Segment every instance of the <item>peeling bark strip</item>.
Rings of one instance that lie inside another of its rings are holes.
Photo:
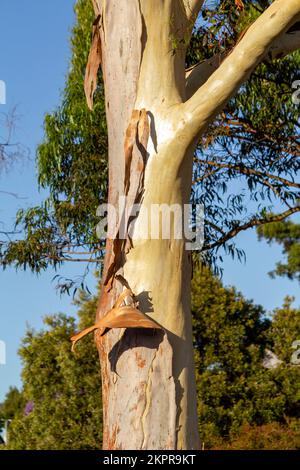
[[[107,332],[107,329],[118,328],[144,328],[161,329],[161,326],[149,317],[141,312],[137,307],[137,302],[135,301],[133,292],[129,289],[125,289],[118,298],[114,306],[100,321],[77,334],[71,337],[72,345],[72,351],[74,352],[76,343],[88,334],[95,330],[99,330],[98,334],[101,336]]]
[[[126,217],[126,232],[127,234],[124,247],[124,252],[126,256],[133,247],[133,244],[129,234],[131,225],[138,216],[138,214],[133,214],[129,212],[129,209],[135,205],[141,203],[142,198],[144,191],[144,178],[148,155],[147,149],[150,133],[150,125],[147,110],[143,108],[140,112],[139,120],[137,124],[137,131],[135,144],[131,153],[135,153],[134,166],[130,168],[129,174],[128,187],[126,195],[127,196],[126,207],[127,212]]]
[[[131,118],[125,134],[124,149],[125,162],[124,181],[124,192],[125,196],[129,196],[126,204],[125,211],[132,205],[139,201],[144,188],[144,176],[147,157],[147,148],[150,132],[150,128],[149,121],[146,109],[137,110],[135,108],[132,112]],[[118,228],[113,244],[113,252],[104,282],[104,285],[108,285],[111,290],[114,279],[117,272],[123,264],[125,260],[125,255],[129,253],[130,249],[132,248],[132,244],[128,234],[130,225],[133,220],[129,212],[125,214],[126,220],[124,220],[122,215],[119,223],[123,222],[127,234],[123,240],[119,238],[120,231]],[[136,168],[132,169],[132,165],[133,153],[136,145],[138,154],[137,158],[138,162]],[[129,189],[132,189],[130,196]]]
[[[93,24],[93,35],[91,48],[89,54],[86,70],[84,82],[84,87],[87,103],[90,110],[94,109],[93,108],[93,98],[95,91],[97,87],[97,76],[102,59],[101,40],[99,28],[101,17],[101,15],[99,14]]]
[[[146,109],[139,110],[133,110],[131,119],[128,127],[126,131],[124,146],[125,162],[124,190],[125,196],[127,196],[129,191],[130,185],[130,181],[131,165],[133,154],[134,145],[136,144],[141,153],[142,159],[144,164],[141,169],[141,173],[144,170],[146,162],[147,148],[150,132],[150,128],[149,121]]]

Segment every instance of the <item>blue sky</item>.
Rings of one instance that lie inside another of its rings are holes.
[[[74,20],[73,8],[74,0],[53,0],[49,1],[31,0],[1,0],[0,35],[1,52],[0,61],[0,80],[5,80],[7,87],[7,102],[5,106],[0,105],[0,112],[7,112],[16,106],[19,117],[15,138],[31,150],[31,160],[17,165],[7,174],[0,174],[0,191],[13,192],[26,199],[18,199],[0,192],[0,221],[4,222],[7,229],[11,226],[16,210],[21,207],[29,207],[36,204],[43,199],[44,194],[38,192],[34,159],[35,149],[43,136],[43,118],[46,112],[51,112],[58,105],[68,69],[70,30]],[[28,324],[37,328],[41,328],[43,315],[61,311],[70,314],[75,311],[70,298],[66,296],[60,297],[51,281],[55,273],[51,271],[37,276],[27,272],[17,272],[13,268],[0,273],[0,340],[5,341],[7,349],[7,365],[0,365],[0,402],[11,385],[20,385],[20,374],[21,366],[16,352]],[[224,283],[230,285],[235,285],[246,296],[270,310],[281,305],[285,294],[294,295],[300,305],[299,287],[294,283],[284,279],[271,280],[267,274],[274,267],[275,261],[281,259],[281,249],[277,246],[269,246],[265,243],[259,243],[254,232],[239,234],[238,242],[248,255],[246,265],[226,258],[224,265]],[[80,267],[74,265],[63,269],[61,273],[72,276],[80,273]]]

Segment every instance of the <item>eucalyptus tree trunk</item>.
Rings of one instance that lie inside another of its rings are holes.
[[[139,240],[133,235],[132,247],[121,272],[139,301],[139,309],[156,320],[165,330],[128,329],[124,330],[112,330],[98,342],[101,354],[104,413],[104,449],[199,449],[196,394],[192,340],[190,301],[191,264],[183,240],[167,239]],[[101,30],[102,60],[105,88],[109,142],[109,202],[118,207],[120,196],[124,196],[124,139],[133,109],[146,109],[151,128],[144,179],[144,192],[142,205],[150,208],[152,204],[188,204],[190,195],[193,153],[189,142],[176,140],[173,123],[168,119],[169,109],[185,99],[185,51],[182,44],[176,45],[177,29],[181,30],[180,38],[191,31],[182,10],[175,7],[175,1],[162,2],[108,1],[102,8],[103,25]],[[112,306],[123,287],[116,281],[110,291],[104,286],[99,309],[99,315],[105,314]],[[131,181],[128,198],[133,203],[136,189],[135,179],[140,177],[138,149],[134,149],[131,167]],[[110,265],[112,243],[109,239],[106,260],[106,268]],[[135,232],[144,230],[138,226],[139,216],[135,222]],[[170,19],[174,14],[178,16],[171,25]]]
[[[283,47],[280,38],[299,17],[300,9],[299,0],[290,0],[288,8],[283,0],[277,0],[251,27],[243,39],[225,60],[218,57],[201,64],[185,76],[185,57],[193,26],[203,2],[198,0],[92,0],[98,21],[95,26],[101,38],[102,64],[105,92],[109,145],[109,203],[118,208],[120,198],[126,194],[128,203],[141,202],[140,212],[131,224],[131,237],[124,245],[111,236],[107,241],[102,290],[96,320],[101,320],[113,306],[124,288],[130,288],[138,302],[139,310],[155,321],[163,329],[125,328],[119,329],[113,328],[102,337],[103,330],[95,334],[101,361],[104,415],[104,449],[199,449],[196,390],[192,338],[190,299],[191,262],[184,237],[177,239],[172,232],[168,239],[164,238],[160,226],[159,237],[153,237],[146,226],[144,216],[155,204],[171,206],[177,204],[182,208],[189,202],[192,179],[193,154],[196,142],[212,120],[276,42],[277,54]],[[109,232],[117,235],[119,230],[116,222],[112,216],[109,220]],[[136,131],[127,156],[130,127]]]

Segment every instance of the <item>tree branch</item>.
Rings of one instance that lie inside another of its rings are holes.
[[[269,54],[273,57],[278,57],[279,51],[289,53],[293,47],[299,48],[299,35],[298,31],[284,34],[300,19],[300,5],[299,0],[275,0],[272,4],[250,27],[237,45],[200,88],[183,105],[187,122],[186,126],[189,130],[190,137],[195,138],[200,130],[204,130],[211,121],[223,108],[231,97],[248,78],[259,63]],[[212,63],[216,66],[220,57],[198,65],[197,74],[201,85],[201,76],[213,69]],[[191,90],[195,88],[196,75],[196,69],[193,76],[192,71],[188,77]],[[290,36],[289,41],[284,38]],[[275,49],[272,53],[272,44]]]
[[[208,59],[200,62],[186,71],[186,96],[188,100],[208,79],[219,67],[228,54],[228,52],[222,52],[224,53],[219,53]],[[272,60],[281,58],[299,49],[300,48],[300,27],[299,23],[295,23],[299,29],[298,31],[292,28],[274,41],[265,57]]]
[[[242,225],[237,226],[232,229],[223,236],[216,241],[203,247],[202,251],[210,250],[225,244],[229,240],[235,237],[239,233],[248,229],[262,225],[281,221],[295,213],[300,212],[300,205],[289,209],[282,213],[272,216],[264,218],[255,218],[246,223]]]

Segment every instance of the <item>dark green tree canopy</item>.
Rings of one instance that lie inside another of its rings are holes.
[[[299,390],[300,384],[300,366],[291,362],[294,341],[300,338],[300,309],[292,308],[288,298],[282,308],[275,310],[273,317],[268,317],[262,308],[248,301],[233,288],[224,288],[219,280],[215,278],[207,268],[204,268],[194,276],[192,288],[192,304],[198,397],[198,411],[202,440],[207,446],[220,445],[219,439],[236,440],[244,425],[257,426],[278,423],[286,425],[294,420],[299,420],[300,400]],[[266,369],[263,364],[266,348],[275,353],[282,362],[276,368]],[[298,433],[298,446],[300,446],[300,437]]]
[[[77,328],[81,329],[89,325],[93,321],[96,304],[96,299],[89,299],[85,293],[81,292],[77,303],[79,308],[78,312],[79,324],[75,319],[62,314],[44,318],[45,329],[41,331],[28,330],[19,351],[23,365],[22,377],[24,386],[20,398],[21,406],[15,406],[11,399],[10,391],[3,405],[3,413],[9,411],[11,406],[13,420],[9,428],[9,448],[21,450],[82,449],[100,449],[102,428],[101,382],[97,352],[91,337],[79,345],[75,356],[70,349],[70,337]]]

